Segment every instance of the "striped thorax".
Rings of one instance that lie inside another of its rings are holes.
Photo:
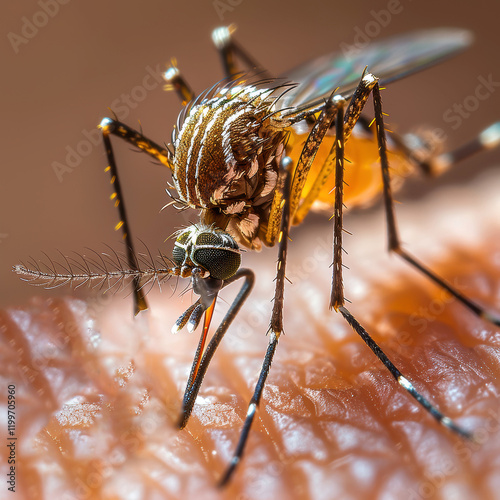
[[[284,125],[274,111],[275,97],[270,96],[277,90],[232,82],[227,85],[200,96],[181,113],[177,130],[174,134],[173,180],[180,200],[190,207],[202,209],[202,223],[213,224],[231,234],[237,242],[249,248],[258,249],[264,239],[275,187],[278,179],[279,162],[284,150],[287,135]]]

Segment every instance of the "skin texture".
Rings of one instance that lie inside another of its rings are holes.
[[[168,285],[149,294],[151,311],[132,321],[130,300],[119,293],[79,300],[67,295],[57,299],[34,298],[24,306],[0,313],[2,385],[16,384],[17,498],[105,499],[212,498],[266,499],[331,498],[494,498],[498,491],[500,435],[500,346],[499,329],[476,317],[401,262],[383,253],[382,215],[379,211],[346,217],[346,227],[354,236],[346,236],[346,296],[353,304],[346,304],[406,376],[443,411],[465,428],[474,430],[480,444],[468,443],[438,425],[406,394],[340,316],[328,310],[331,275],[331,225],[312,219],[293,233],[287,275],[294,284],[286,287],[285,328],[241,467],[225,491],[214,487],[233,451],[267,344],[265,337],[271,306],[275,260],[274,252],[244,254],[244,264],[257,272],[256,288],[215,356],[186,429],[178,432],[175,427],[198,333],[170,333],[171,325],[193,298],[190,292],[179,298],[185,284],[179,281],[176,292]],[[500,249],[497,220],[498,175],[464,189],[403,206],[401,229],[408,248],[481,305],[500,310]],[[215,325],[229,305],[220,300],[213,321]],[[5,477],[8,448],[2,448],[1,474]],[[236,285],[223,296],[228,303],[236,292]]]

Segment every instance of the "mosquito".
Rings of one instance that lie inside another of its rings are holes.
[[[144,285],[175,276],[190,279],[193,291],[199,297],[178,319],[171,330],[195,330],[204,317],[200,338],[183,398],[179,427],[186,425],[212,357],[254,285],[254,272],[241,267],[241,249],[261,250],[262,246],[278,246],[274,301],[268,333],[269,343],[234,455],[218,484],[227,485],[241,460],[283,328],[284,285],[290,227],[301,223],[310,210],[333,210],[333,270],[330,308],[340,313],[406,391],[443,426],[466,439],[474,439],[473,433],[457,425],[417,391],[346,307],[343,283],[342,244],[344,207],[364,204],[379,194],[383,196],[387,225],[388,248],[454,297],[477,316],[500,326],[500,315],[482,309],[401,247],[392,194],[395,185],[389,176],[389,156],[396,176],[405,177],[415,169],[427,175],[437,175],[476,152],[500,145],[500,122],[488,127],[472,141],[449,153],[439,153],[436,144],[424,136],[386,134],[380,93],[382,86],[461,51],[471,43],[471,33],[457,29],[436,29],[412,33],[373,43],[358,54],[347,58],[337,52],[311,61],[277,78],[265,71],[234,39],[234,26],[214,29],[212,39],[221,56],[226,78],[196,97],[174,62],[163,75],[169,87],[177,92],[183,104],[170,146],[161,146],[114,118],[104,118],[100,123],[113,190],[111,197],[121,216],[115,229],[121,231],[126,244],[126,266],[110,270],[102,258],[95,272],[87,259],[78,268],[66,258],[66,271],[44,270],[37,265],[14,267],[24,278],[52,286],[69,282],[103,283],[113,279],[133,279],[134,314],[147,309]],[[161,258],[162,265],[141,266],[130,230],[110,137],[115,135],[151,156],[170,170],[174,190],[171,203],[200,211],[200,221],[177,232],[171,259]],[[239,280],[244,283],[207,345],[210,325],[219,290]],[[370,95],[374,106],[373,121],[362,114]],[[237,66],[237,60],[247,68],[242,73]],[[357,161],[344,166],[350,157]]]

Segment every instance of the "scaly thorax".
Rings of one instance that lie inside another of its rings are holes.
[[[278,177],[279,161],[284,150],[287,133],[276,118],[272,115],[274,98],[269,97],[274,89],[260,89],[253,86],[230,85],[222,88],[209,98],[199,98],[185,111],[186,116],[173,140],[175,148],[173,178],[180,200],[190,207],[203,209],[202,218],[207,225],[213,223],[232,234],[239,243],[250,248],[260,248],[266,229],[271,205]]]

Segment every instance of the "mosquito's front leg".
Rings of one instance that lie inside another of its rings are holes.
[[[128,265],[133,269],[137,270],[138,266],[124,201],[120,184],[118,172],[110,138],[111,135],[115,135],[146,153],[173,171],[172,158],[172,153],[164,147],[147,138],[141,133],[114,119],[104,118],[99,125],[102,133],[108,164],[105,170],[110,172],[111,180],[114,190],[111,198],[119,212],[120,219],[114,230],[121,230],[125,241]],[[163,75],[168,86],[176,91],[184,105],[195,98],[195,94],[181,75],[174,61],[171,66]],[[134,314],[138,314],[142,310],[147,309],[147,303],[143,292],[140,286],[139,278],[134,278]]]
[[[219,486],[224,486],[230,479],[242,456],[263,390],[278,343],[279,338],[283,331],[283,311],[285,274],[288,243],[288,236],[290,224],[290,197],[292,177],[291,172],[292,165],[290,158],[286,157],[281,161],[281,167],[286,170],[283,193],[283,203],[280,230],[278,237],[278,256],[274,302],[269,331],[269,343],[264,360],[254,392],[249,404],[245,420],[235,452],[229,465],[219,482]]]
[[[180,99],[182,104],[185,105],[189,102],[195,99],[195,93],[187,83],[181,74],[177,66],[175,59],[173,59],[170,67],[163,73],[163,77],[166,82],[165,90],[175,90],[178,95]]]
[[[181,429],[185,427],[192,412],[193,407],[204,377],[211,360],[215,352],[232,322],[250,293],[254,283],[254,273],[248,269],[240,269],[236,274],[224,282],[223,288],[237,280],[243,278],[244,282],[238,294],[232,303],[228,311],[215,332],[205,351],[201,347],[202,342],[201,339],[194,358],[190,375],[184,394],[181,414],[178,425]],[[184,313],[178,321],[190,315],[193,308],[199,303],[196,303]],[[176,327],[181,328],[184,324],[177,324]]]
[[[102,132],[103,138],[108,164],[105,170],[110,172],[110,181],[113,187],[113,192],[110,198],[119,212],[120,219],[118,223],[115,227],[115,230],[121,230],[125,241],[128,265],[134,270],[138,270],[138,264],[127,216],[125,204],[120,184],[118,172],[110,139],[110,135],[115,135],[145,152],[171,169],[170,152],[147,138],[137,131],[118,121],[108,118],[104,118],[99,126]],[[141,289],[139,278],[134,278],[134,315],[148,308],[144,293]]]

